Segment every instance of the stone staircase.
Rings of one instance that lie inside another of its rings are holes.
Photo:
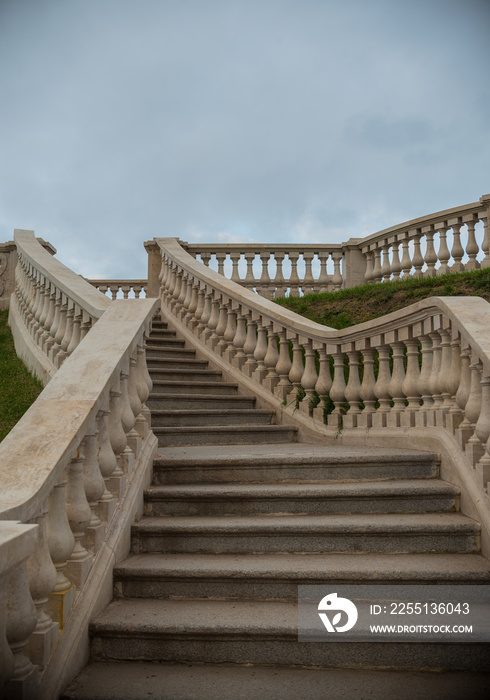
[[[91,662],[61,697],[69,699],[138,698],[198,699],[365,697],[464,697],[485,697],[467,691],[470,677],[475,691],[487,693],[488,681],[474,672],[488,670],[488,648],[480,644],[297,643],[297,588],[299,584],[356,583],[398,584],[439,583],[473,584],[490,582],[490,563],[479,554],[479,523],[459,513],[459,489],[439,479],[437,456],[426,452],[336,447],[298,442],[295,428],[274,424],[274,412],[256,408],[254,397],[239,395],[237,385],[225,382],[163,323],[155,323],[148,348],[148,362],[154,388],[148,402],[160,448],[154,463],[153,485],[145,492],[145,517],[133,526],[131,554],[114,569],[114,600],[91,624]],[[437,674],[419,674],[424,669],[473,671],[437,682]],[[418,669],[416,680],[408,671]]]

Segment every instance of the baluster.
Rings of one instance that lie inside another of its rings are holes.
[[[36,627],[37,621],[36,609],[30,595],[25,561],[8,574],[6,582],[6,606],[7,610],[6,621],[6,636],[14,658],[14,666],[13,673],[4,690],[6,698],[35,698],[39,679],[38,668],[32,664],[30,659],[23,653],[30,636]]]
[[[199,282],[196,282],[196,286],[197,300],[195,311],[192,312],[194,316],[190,319],[189,326],[190,330],[193,331],[199,326],[202,316],[204,312],[205,300],[205,289],[200,287]],[[191,311],[192,309],[192,302],[191,304]]]
[[[33,522],[38,525],[38,535],[37,546],[27,561],[27,573],[30,593],[36,609],[37,619],[35,630],[30,637],[26,647],[26,653],[30,660],[42,670],[47,664],[53,650],[58,640],[59,630],[59,625],[53,622],[46,610],[49,602],[49,596],[56,586],[57,574],[49,552],[46,526],[47,504],[43,504],[40,515],[35,518]]]
[[[117,461],[110,442],[109,431],[109,411],[102,407],[97,414],[96,418],[98,427],[98,463],[101,474],[104,480],[104,491],[99,501],[97,512],[102,521],[109,523],[115,510],[117,503],[110,489],[112,476],[117,468]]]
[[[57,367],[61,366],[62,361],[65,356],[65,354],[61,347],[61,343],[65,334],[68,299],[65,300],[65,295],[61,292],[60,295],[59,321],[55,337],[55,342],[51,350],[50,358]],[[61,355],[61,362],[56,363],[56,359],[58,355]]]
[[[83,474],[83,455],[79,447],[76,457],[72,459],[68,470],[68,481],[66,491],[66,505],[69,524],[75,539],[75,545],[65,568],[65,572],[68,578],[76,585],[77,589],[82,589],[93,563],[93,556],[89,554],[82,544],[82,539],[92,519],[92,512],[85,493]]]
[[[471,376],[470,379],[470,394],[465,409],[465,419],[460,426],[464,431],[467,426],[466,420],[470,423],[471,428],[468,432],[471,434],[465,447],[466,456],[474,466],[483,454],[484,450],[475,431],[476,425],[481,412],[482,398],[482,390],[480,364],[476,355],[474,353],[470,367]]]
[[[75,588],[65,575],[64,571],[75,545],[75,539],[68,521],[65,493],[65,488],[67,483],[66,476],[63,475],[50,494],[48,501],[48,512],[46,522],[49,552],[57,573],[57,579],[56,584],[50,596],[49,605],[50,616],[63,629],[69,614],[75,598]]]
[[[363,377],[359,392],[360,398],[364,404],[364,408],[361,414],[357,416],[357,426],[365,428],[372,427],[372,418],[376,411],[375,407],[376,397],[374,390],[376,382],[374,371],[374,348],[365,348],[362,350],[363,362]]]
[[[286,331],[283,327],[279,332],[279,355],[276,367],[276,372],[279,377],[279,381],[274,391],[275,395],[284,400],[293,388],[289,378],[289,374],[291,369],[292,363],[289,350],[289,342]]]
[[[288,257],[291,263],[291,273],[288,281],[290,289],[290,296],[295,297],[299,296],[299,286],[300,280],[297,271],[297,264],[299,256],[299,253],[295,252],[288,252]]]
[[[245,342],[243,348],[243,350],[247,358],[243,366],[243,370],[246,375],[250,377],[255,369],[257,364],[254,358],[254,353],[257,341],[257,322],[252,318],[251,311],[247,318],[247,333]]]
[[[82,322],[80,330],[80,342],[82,341],[87,334],[91,328],[92,326],[92,321],[91,317],[87,315],[84,311],[82,314]]]
[[[439,373],[441,365],[441,360],[442,352],[440,335],[436,330],[429,333],[432,343],[432,363],[430,376],[428,382],[428,386],[429,392],[433,399],[433,403],[430,411],[427,411],[427,426],[433,427],[433,426],[437,425],[437,414],[443,402],[442,396],[439,393]]]
[[[193,281],[189,280],[188,285],[188,291],[184,306],[182,313],[182,319],[184,324],[188,327],[190,327],[191,323],[195,322],[195,313],[197,309],[198,301],[198,295],[199,283],[195,278]]]
[[[314,418],[324,424],[325,421],[324,417],[325,411],[325,403],[328,398],[332,384],[332,377],[330,371],[330,356],[327,354],[326,345],[321,345],[318,351],[319,355],[319,374],[315,389],[320,398],[320,402],[318,406],[313,409],[313,414]]]
[[[351,349],[347,353],[349,368],[349,373],[347,385],[345,391],[345,398],[349,405],[349,409],[343,420],[344,427],[349,428],[356,428],[358,416],[362,412],[359,406],[360,398],[360,392],[361,386],[359,374],[359,354],[355,349],[355,345],[350,343]]]
[[[70,303],[68,299],[68,305],[65,324],[65,332],[63,338],[61,342],[61,346],[66,358],[68,349],[71,339],[73,331],[73,327],[74,313],[75,311],[73,302],[70,306]]]
[[[391,395],[389,388],[391,379],[390,364],[390,350],[389,346],[384,344],[384,339],[381,339],[378,345],[378,375],[374,390],[375,395],[380,403],[377,411],[373,416],[372,421],[373,427],[387,427],[387,417],[390,410],[391,400]]]
[[[82,315],[82,310],[78,305],[74,305],[73,331],[71,335],[71,339],[67,349],[67,354],[70,355],[78,345],[80,342],[81,329]]]
[[[469,257],[469,261],[465,264],[465,270],[469,271],[481,268],[480,267],[480,263],[477,261],[476,257],[479,252],[479,247],[475,235],[475,228],[476,220],[471,220],[467,222],[468,234],[468,242],[466,248],[466,252]]]
[[[422,234],[421,229],[417,229],[413,237],[414,245],[414,252],[412,260],[412,264],[414,268],[414,272],[413,277],[418,280],[424,276],[422,270],[424,263],[424,259],[421,252],[421,238]]]
[[[454,260],[453,264],[451,267],[451,272],[459,272],[464,270],[464,266],[462,263],[462,258],[464,254],[464,250],[461,244],[460,237],[460,230],[462,224],[459,222],[452,225],[453,233],[453,237],[452,256]]]
[[[113,389],[110,392],[110,403],[108,420],[109,430],[109,435],[111,446],[116,457],[117,466],[112,476],[110,490],[115,493],[120,497],[125,490],[126,480],[123,469],[124,463],[122,456],[127,444],[127,438],[122,423],[122,406],[120,384],[120,378],[116,377]]]
[[[295,390],[292,396],[292,402],[287,405],[292,407],[295,410],[301,391],[301,381],[304,370],[303,359],[303,348],[299,341],[299,337],[295,336],[292,340],[293,354],[293,358],[291,368],[289,374],[289,379]]]
[[[42,304],[40,316],[39,321],[39,327],[38,331],[36,335],[36,342],[41,346],[46,332],[46,321],[48,316],[50,304],[50,283],[48,279],[44,277],[43,283],[41,288],[42,300]]]
[[[97,552],[103,541],[105,529],[101,522],[98,511],[98,505],[105,492],[105,483],[99,466],[98,455],[98,434],[96,418],[95,416],[82,444],[82,448],[84,457],[83,464],[83,482],[86,498],[91,510],[91,518],[85,534],[84,546],[87,548]]]
[[[189,277],[183,272],[183,277],[181,291],[178,299],[177,300],[176,312],[175,315],[182,320],[185,316],[190,304],[192,293],[192,286]]]
[[[268,347],[266,327],[263,324],[261,319],[257,324],[257,341],[254,352],[254,359],[256,363],[256,368],[251,375],[255,382],[261,383],[267,374],[267,368],[265,365],[264,360],[266,356]]]
[[[183,285],[183,272],[176,268],[175,274],[176,276],[174,289],[170,300],[168,305],[172,314],[177,315],[178,310],[177,303],[180,296]]]
[[[346,387],[344,369],[344,355],[341,351],[341,347],[337,346],[336,352],[332,354],[334,365],[334,373],[332,385],[330,391],[330,397],[334,404],[334,410],[328,416],[328,426],[335,428],[343,427],[343,415],[345,412],[341,405],[345,400],[345,393]]]
[[[312,261],[314,256],[314,252],[308,251],[303,253],[303,258],[305,262],[305,275],[302,284],[303,294],[308,294],[315,290],[313,289],[315,282],[312,272]]]
[[[416,415],[420,408],[420,393],[418,388],[418,384],[420,376],[419,361],[419,340],[412,337],[405,340],[407,362],[406,373],[402,385],[402,390],[408,400],[408,404],[403,412],[401,416],[401,425],[404,427],[412,427],[416,425]]]
[[[319,285],[319,293],[327,291],[329,282],[327,268],[328,260],[330,256],[330,252],[323,250],[319,250],[318,256],[320,267],[320,273],[317,282],[318,287]]]
[[[462,422],[464,419],[464,410],[469,397],[471,381],[470,362],[471,362],[470,351],[468,347],[461,348],[460,359],[460,377],[458,386],[455,397],[455,406],[451,411],[453,429],[461,447],[464,448],[465,441],[462,436],[461,430]],[[470,438],[468,434],[467,439]]]
[[[401,416],[405,409],[405,395],[402,388],[405,377],[404,358],[404,350],[403,343],[395,340],[392,344],[392,349],[393,353],[392,358],[393,365],[392,374],[388,389],[394,404],[387,416],[387,427],[400,427],[401,423]]]
[[[382,268],[381,263],[381,249],[380,245],[376,242],[373,253],[374,257],[373,278],[375,283],[381,283],[383,276]]]
[[[270,258],[270,252],[260,252],[259,255],[262,265],[262,269],[261,276],[258,282],[257,288],[260,289],[260,294],[266,298],[270,298],[270,294],[271,282],[268,269],[268,262]]]
[[[128,386],[129,374],[129,359],[128,357],[120,373],[121,403],[121,424],[126,435],[127,443],[122,456],[121,460],[124,465],[123,469],[125,473],[130,474],[134,467],[135,454],[131,448],[133,444],[137,450],[137,440],[139,436],[134,429],[135,419],[130,403]]]
[[[252,289],[255,285],[255,278],[253,272],[253,262],[255,258],[255,253],[250,252],[246,251],[244,255],[246,263],[246,274],[245,278],[242,282],[242,285],[246,287]]]
[[[452,355],[451,344],[451,339],[450,335],[446,329],[441,329],[440,333],[441,339],[441,361],[438,378],[438,392],[441,397],[440,410],[438,414],[438,418],[442,427],[445,427],[445,418],[452,405],[451,396],[447,388],[448,381],[450,378]]]
[[[370,283],[374,281],[374,253],[368,249],[362,251],[366,259],[366,263],[365,280],[366,283]]]
[[[316,368],[316,358],[311,339],[306,339],[304,346],[305,353],[304,354],[304,370],[301,379],[301,386],[304,392],[304,398],[299,402],[298,407],[299,410],[307,415],[311,415],[315,398],[315,389],[318,379]]]
[[[426,236],[426,243],[427,245],[425,257],[425,261],[427,265],[427,269],[424,276],[431,277],[436,275],[435,265],[437,261],[437,256],[435,252],[434,243],[434,226],[430,225],[429,227],[425,227],[423,230]]]
[[[238,253],[230,252],[230,256],[232,264],[232,268],[231,281],[235,282],[240,285],[241,281],[238,270],[238,264],[241,257],[241,253],[239,251]]]
[[[201,290],[204,295],[204,305],[203,310],[198,323],[195,329],[195,331],[198,336],[202,336],[204,342],[206,339],[206,331],[209,330],[208,325],[209,321],[211,317],[212,303],[212,293],[205,289]]]
[[[229,328],[229,323],[233,323],[234,319],[228,318],[231,314],[231,302],[229,299],[226,303],[222,303],[220,310],[220,319],[216,331],[217,335],[219,339],[215,349],[222,356],[227,347],[228,343],[225,337],[226,330]]]
[[[47,356],[54,342],[54,339],[51,334],[51,330],[53,326],[55,317],[55,312],[56,290],[55,286],[50,283],[48,292],[49,298],[49,303],[48,312],[44,326],[45,328],[44,332],[40,340],[40,344],[43,351]]]
[[[233,342],[234,341],[237,329],[236,321],[237,317],[237,312],[232,307],[232,302],[230,301],[228,305],[227,318],[227,323],[225,331],[223,335],[223,339],[226,344],[223,349],[223,355],[226,361],[231,363],[236,353],[236,349]]]
[[[264,360],[264,364],[268,371],[262,382],[265,387],[272,393],[279,382],[279,377],[276,370],[279,356],[278,349],[278,340],[277,333],[274,331],[273,322],[267,324],[267,331],[268,335],[267,344],[267,351]]]
[[[447,274],[450,269],[448,264],[450,256],[450,253],[447,244],[447,232],[449,227],[444,225],[439,226],[440,241],[438,255],[439,260],[441,264],[436,273],[439,275]]]
[[[284,279],[283,270],[283,262],[285,257],[285,253],[281,251],[274,253],[274,257],[276,261],[276,274],[274,279],[275,291],[273,296],[276,298],[284,297],[286,293],[287,287]]]
[[[237,367],[241,370],[247,358],[247,356],[243,348],[245,344],[247,336],[246,319],[247,314],[241,307],[236,318],[236,330],[233,341],[234,354],[232,360],[233,365]]]
[[[342,251],[337,251],[332,253],[332,257],[334,265],[334,271],[332,279],[333,286],[334,290],[338,290],[342,288],[342,281],[341,266],[340,268],[342,257]]]
[[[400,279],[400,273],[402,269],[402,266],[399,255],[399,241],[395,240],[392,245],[393,258],[391,266],[391,270],[393,277],[391,278],[395,281]]]
[[[385,282],[390,281],[391,271],[389,259],[389,251],[390,245],[386,239],[382,244],[381,248],[382,254],[382,264],[381,269],[382,281]]]
[[[409,236],[407,231],[404,235],[402,242],[402,252],[401,267],[403,274],[403,279],[408,279],[410,275],[412,266],[412,262],[410,257],[409,246]]]
[[[226,258],[227,254],[225,253],[220,252],[215,254],[218,264],[218,272],[220,275],[225,276],[224,273],[224,262]]]
[[[211,302],[211,314],[208,322],[207,327],[204,331],[203,336],[203,340],[209,344],[213,347],[218,341],[218,337],[216,331],[219,322],[220,314],[220,303],[218,299],[214,298]]]
[[[423,427],[427,426],[427,412],[433,410],[434,401],[429,388],[429,381],[431,376],[433,356],[432,349],[432,340],[427,334],[420,337],[422,360],[422,364],[417,384],[417,389],[422,401],[422,405],[419,410],[415,415],[416,426]]]

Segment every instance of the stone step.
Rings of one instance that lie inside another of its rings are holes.
[[[150,360],[157,359],[162,359],[166,358],[170,359],[179,358],[186,358],[191,359],[195,358],[196,353],[194,349],[182,347],[175,347],[166,343],[163,345],[153,345],[147,344],[146,349],[147,358]]]
[[[372,553],[288,554],[274,553],[250,554],[173,554],[145,553],[130,555],[114,568],[115,596],[131,598],[172,598],[271,599],[297,601],[298,585],[353,584],[469,584],[490,584],[490,561],[479,554],[424,553]]]
[[[164,358],[160,357],[148,358],[147,366],[151,376],[154,377],[163,370],[164,371],[171,372],[177,370],[186,371],[191,370],[205,372],[210,372],[207,361],[186,357],[180,357],[176,356],[171,358]],[[219,381],[220,372],[217,379],[213,376],[211,380]],[[192,376],[190,380],[195,379]]]
[[[251,397],[240,395],[187,394],[186,394],[151,394],[146,403],[150,409],[162,409],[166,408],[179,409],[195,408],[197,406],[204,408],[212,407],[216,406],[218,402],[225,409],[254,408],[256,401],[255,397]]]
[[[98,661],[112,660],[116,661],[139,660],[165,662],[223,664],[221,663],[309,667],[427,669],[459,669],[488,670],[488,644],[385,643],[325,642],[297,643],[297,606],[295,602],[259,601],[116,599],[99,614],[91,625],[92,659]]]
[[[194,445],[232,445],[274,443],[282,443],[294,440],[296,436],[296,429],[290,426],[276,425],[265,425],[251,422],[246,424],[212,425],[208,425],[181,427],[153,427],[152,430],[157,437],[159,447],[167,446]]]
[[[176,332],[167,328],[158,328],[152,328],[149,339],[151,343],[155,340],[170,338],[176,338]]]
[[[175,335],[167,335],[170,331],[162,331],[162,335],[157,335],[151,334],[147,344],[147,349],[157,350],[162,347],[167,348],[185,348],[185,340],[175,337]]]
[[[490,674],[466,671],[439,673],[419,671],[346,669],[296,668],[250,665],[200,664],[146,663],[137,661],[124,663],[112,662],[91,662],[60,696],[60,700],[147,700],[151,698],[158,700],[321,700],[327,697],[337,700],[362,700],[367,697],[376,700],[462,700],[481,700],[490,696]]]
[[[430,479],[439,475],[438,458],[434,453],[405,450],[391,450],[367,448],[349,448],[301,443],[286,445],[245,445],[231,454],[229,448],[217,446],[185,447],[172,447],[158,452],[154,460],[154,484],[159,485],[171,483],[208,483],[306,481],[385,480],[401,478]]]
[[[274,514],[298,514],[427,512],[459,510],[459,490],[454,486],[439,480],[400,480],[351,483],[291,483],[285,484],[251,483],[180,485],[152,486],[145,491],[145,514],[154,516],[167,515],[221,515]]]
[[[168,379],[176,381],[208,381],[217,382],[221,381],[222,376],[219,371],[211,370],[204,368],[194,368],[195,364],[190,364],[187,359],[184,367],[180,369],[176,368],[168,368],[162,363],[149,364],[149,368],[150,375],[153,381],[159,379],[163,380]],[[198,361],[194,361],[200,366],[202,363]]]
[[[201,394],[224,395],[230,395],[237,394],[237,383],[228,382],[180,380],[161,380],[157,379],[153,381],[153,388],[151,396],[155,396],[162,393],[171,394]]]
[[[177,426],[182,427],[191,426],[195,427],[200,426],[221,426],[251,424],[271,425],[274,412],[268,410],[250,409],[234,409],[222,408],[216,409],[195,407],[192,409],[152,409],[152,428],[159,427],[168,427]]]
[[[134,525],[132,531],[132,551],[136,553],[152,552],[169,553],[222,553],[281,552],[300,553],[357,552],[477,552],[480,546],[480,525],[475,521],[458,513],[403,514],[280,515],[185,517],[145,517]]]

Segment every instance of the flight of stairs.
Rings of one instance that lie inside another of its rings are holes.
[[[196,698],[323,698],[325,685],[337,678],[344,689],[353,683],[352,693],[338,697],[363,697],[361,690],[369,687],[368,669],[398,669],[399,682],[407,687],[408,669],[448,669],[485,670],[487,648],[479,644],[298,643],[297,638],[297,593],[299,584],[350,584],[489,583],[489,562],[479,554],[479,523],[459,513],[459,489],[438,478],[438,456],[425,452],[340,447],[298,442],[295,428],[274,424],[273,412],[255,408],[255,398],[239,394],[236,385],[222,381],[220,373],[211,369],[162,322],[155,323],[148,346],[148,367],[154,384],[148,403],[160,448],[154,463],[154,482],[145,495],[145,517],[132,527],[132,553],[114,569],[114,600],[91,624],[91,663],[65,692],[62,698]],[[353,677],[335,669],[358,669]],[[372,697],[391,697],[378,690]]]

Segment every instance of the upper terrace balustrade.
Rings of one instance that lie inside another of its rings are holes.
[[[484,195],[480,201],[415,219],[373,234],[365,238],[353,238],[341,244],[191,244],[182,242],[182,247],[195,258],[235,282],[269,299],[287,295],[296,296],[314,292],[335,291],[365,283],[382,282],[411,276],[417,278],[475,269],[490,266],[489,247],[490,195]]]

